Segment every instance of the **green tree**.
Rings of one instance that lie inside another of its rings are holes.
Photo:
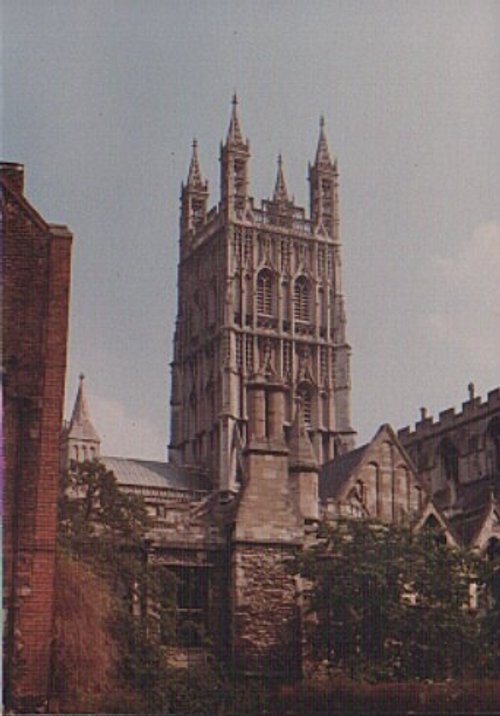
[[[210,658],[206,664],[188,669],[173,669],[167,665],[161,641],[170,634],[174,641],[176,579],[168,570],[149,562],[147,537],[151,524],[143,499],[121,491],[114,475],[97,461],[72,464],[61,480],[59,499],[59,544],[64,557],[85,564],[107,585],[114,606],[108,627],[119,654],[118,670],[123,689],[112,690],[99,701],[101,711],[112,713],[138,713],[213,716],[257,716],[267,709],[268,687],[254,681],[233,681],[222,667]],[[87,569],[79,570],[77,564],[66,564],[66,570],[79,577],[80,594],[87,583],[98,584],[88,578]],[[71,612],[71,601],[75,596],[75,582],[65,590],[65,613]],[[66,664],[61,662],[55,672],[61,682],[67,674]],[[81,622],[89,612],[89,604],[80,604]],[[107,634],[100,634],[100,646],[105,645]],[[60,653],[66,658],[69,649],[59,648]],[[66,632],[72,634],[72,624],[66,623]],[[133,604],[142,609],[131,609]],[[103,601],[109,602],[107,593]]]
[[[147,537],[151,524],[143,499],[120,489],[114,474],[98,461],[87,461],[82,463],[73,463],[61,478],[58,507],[58,541],[61,549],[75,559],[83,562],[105,581],[114,597],[114,610],[109,629],[119,647],[120,659],[118,667],[126,686],[143,696],[145,705],[150,712],[161,712],[171,679],[162,656],[161,640],[170,634],[173,641],[175,628],[176,579],[167,568],[150,563],[148,557],[149,545]]]
[[[317,623],[312,636],[317,653],[325,656],[329,661],[352,675],[385,679],[416,677],[438,678],[463,675],[475,668],[477,655],[482,647],[480,637],[480,619],[468,608],[470,575],[482,578],[482,560],[472,554],[449,548],[434,531],[425,530],[414,536],[408,528],[367,521],[345,520],[332,527],[323,527],[322,540],[298,559],[296,569],[310,582],[309,609],[316,614]]]
[[[496,677],[500,676],[500,540],[493,538],[486,550],[486,558],[483,563],[482,582],[486,587],[483,592],[483,599],[481,629],[482,657],[480,661],[480,669],[484,675]]]
[[[135,612],[146,618],[152,614],[156,620],[160,618],[166,619],[166,614],[161,614],[161,606],[171,613],[175,604],[175,577],[166,569],[148,561],[149,543],[147,536],[152,524],[142,497],[128,493],[120,489],[114,474],[101,463],[95,460],[78,463],[72,462],[70,468],[61,477],[58,508],[59,520],[58,538],[60,546],[88,564],[111,585],[115,592],[123,597],[124,604],[130,609],[135,604]],[[147,604],[154,608],[148,609]]]

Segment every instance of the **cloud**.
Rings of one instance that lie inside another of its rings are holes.
[[[166,454],[166,436],[159,430],[158,426],[148,420],[129,413],[127,406],[117,401],[90,394],[88,398],[93,424],[101,438],[101,451],[102,455],[128,457],[156,460],[165,460]]]
[[[447,257],[435,257],[431,271],[433,283],[434,307],[426,320],[434,339],[445,343],[465,359],[471,367],[480,370],[496,370],[500,375],[500,222],[491,222],[480,226],[475,230],[470,240],[458,246],[455,255]]]

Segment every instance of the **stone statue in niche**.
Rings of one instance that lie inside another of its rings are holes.
[[[313,381],[312,370],[312,354],[311,350],[309,346],[300,346],[297,351],[298,355],[298,366],[297,381],[300,382],[304,380]]]

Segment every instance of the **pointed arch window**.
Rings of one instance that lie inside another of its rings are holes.
[[[294,316],[295,320],[306,322],[310,320],[310,289],[309,284],[305,276],[299,276],[296,280],[294,286]]]
[[[491,466],[488,466],[492,471],[500,473],[500,418],[494,418],[488,426],[487,434],[489,446],[488,455]]]
[[[445,437],[440,444],[439,451],[442,473],[446,480],[458,483],[459,477],[459,454],[457,449],[451,440]]]
[[[257,279],[257,310],[259,314],[269,316],[273,315],[273,277],[270,271],[266,269],[264,269],[259,272]]]

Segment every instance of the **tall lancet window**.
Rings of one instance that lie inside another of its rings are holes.
[[[308,281],[305,276],[301,276],[296,279],[294,286],[294,319],[300,321],[310,321],[310,294]]]
[[[273,315],[273,278],[271,273],[268,269],[264,269],[259,272],[257,279],[257,309],[259,314],[269,316]]]
[[[499,473],[500,475],[500,418],[494,418],[489,425],[487,433],[488,439],[487,443],[489,448],[488,453],[488,461],[492,464],[488,465],[488,470]]]
[[[312,390],[311,386],[307,383],[304,382],[299,385],[297,389],[297,393],[300,397],[302,401],[302,405],[304,420],[305,423],[308,428],[312,427]]]

